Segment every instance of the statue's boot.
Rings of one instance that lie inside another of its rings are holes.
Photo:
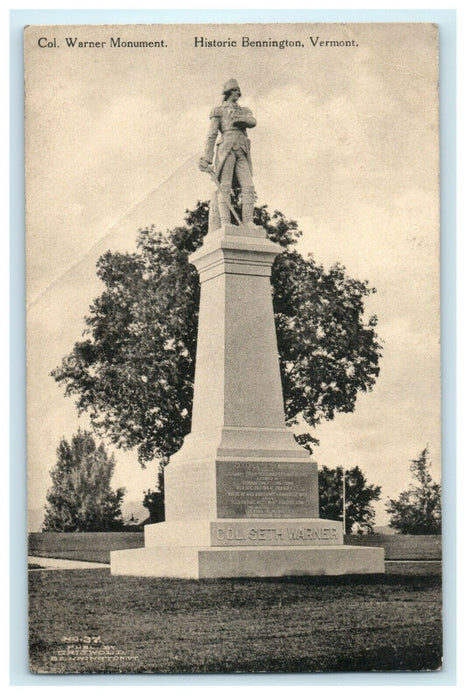
[[[218,209],[220,217],[221,226],[227,225],[231,225],[231,212],[229,207],[230,201],[230,188],[226,189],[226,190],[222,188],[221,192],[221,196],[218,196]]]
[[[253,225],[255,195],[255,193],[253,188],[245,188],[242,192],[242,219],[243,225],[248,226]]]
[[[209,210],[208,225],[208,231],[211,232],[217,230],[221,225],[219,210],[219,205],[218,201],[219,199],[217,190],[215,190],[212,195],[210,202]]]

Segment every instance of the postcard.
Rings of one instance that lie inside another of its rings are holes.
[[[374,671],[438,671],[442,666],[438,27],[430,23],[31,25],[24,29],[27,276],[27,391],[30,671],[41,674],[296,673]]]

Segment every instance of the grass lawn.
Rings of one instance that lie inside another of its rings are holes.
[[[144,547],[144,533],[119,532],[99,533],[51,533],[30,533],[28,539],[28,554],[32,556],[38,556],[104,563],[110,563],[110,551],[114,550]]]
[[[391,573],[376,576],[326,577],[276,579],[191,581],[110,576],[109,570],[30,571],[30,663],[32,671],[46,673],[183,673],[414,670],[438,669],[441,664],[441,578],[436,574],[415,575]]]

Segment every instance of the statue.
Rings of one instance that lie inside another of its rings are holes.
[[[231,212],[241,226],[240,221],[231,206],[231,191],[234,184],[238,183],[241,190],[242,214],[242,226],[252,225],[253,220],[255,195],[252,177],[252,168],[250,152],[250,142],[246,134],[246,129],[256,126],[256,120],[249,109],[238,105],[238,99],[242,95],[236,79],[230,79],[225,85],[223,91],[223,103],[210,112],[210,126],[206,141],[204,155],[198,164],[201,171],[209,173],[216,184],[217,188],[211,200],[209,212],[209,232],[231,223]],[[215,144],[216,150],[214,167],[212,167]],[[216,145],[218,133],[222,135]]]

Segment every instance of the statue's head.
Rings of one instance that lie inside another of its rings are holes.
[[[223,89],[224,101],[228,99],[231,94],[235,91],[238,93],[238,99],[241,95],[240,88],[238,82],[234,79],[229,79],[225,84]]]

